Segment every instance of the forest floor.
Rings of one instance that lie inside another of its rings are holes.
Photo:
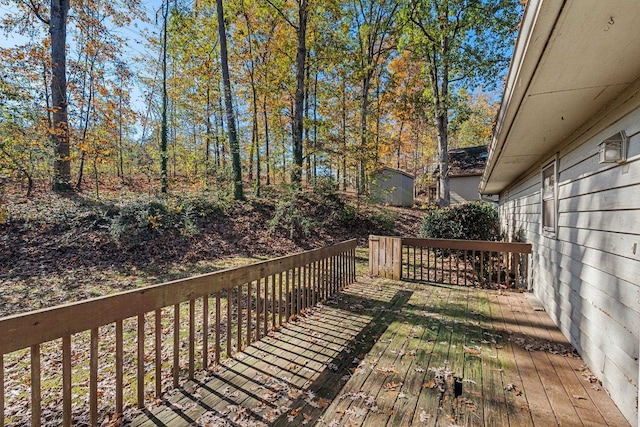
[[[354,238],[358,239],[359,246],[366,246],[369,233],[417,236],[424,214],[423,210],[382,206],[356,199],[354,195],[334,192],[322,193],[307,191],[297,196],[271,189],[271,192],[239,202],[219,198],[215,195],[181,196],[160,199],[156,196],[133,194],[105,194],[99,200],[82,194],[63,196],[42,192],[29,197],[7,194],[2,202],[3,213],[0,217],[0,317],[32,310],[136,288],[311,249]]]

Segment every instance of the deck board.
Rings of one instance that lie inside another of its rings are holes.
[[[240,425],[395,426],[574,426],[629,426],[604,389],[589,382],[582,373],[583,361],[573,352],[555,350],[571,348],[545,312],[534,311],[523,294],[486,290],[454,285],[408,283],[363,277],[332,300],[311,310],[304,316],[254,343],[233,358],[166,395],[163,402],[139,415],[130,425],[136,426]],[[456,388],[453,376],[459,378],[463,388]],[[445,376],[436,379],[436,372]]]

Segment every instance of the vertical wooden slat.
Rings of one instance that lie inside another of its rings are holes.
[[[115,398],[116,406],[116,411],[118,414],[122,414],[124,408],[123,393],[123,362],[124,358],[123,343],[123,320],[121,319],[116,321],[116,346],[115,365],[116,377],[116,394]]]
[[[237,331],[237,350],[240,351],[243,349],[242,337],[243,323],[243,318],[242,314],[243,310],[243,305],[242,301],[244,284],[237,287],[237,326],[238,324]]]
[[[256,322],[255,339],[256,341],[260,340],[261,336],[261,279],[256,280]]]
[[[317,299],[318,297],[318,290],[317,269],[317,262],[314,261],[310,266],[310,271],[312,283],[312,305],[316,305],[318,301]]]
[[[232,296],[232,287],[229,286],[227,289],[227,330],[226,335],[227,349],[226,353],[228,359],[232,354]]]
[[[247,339],[246,346],[250,345],[252,341],[252,281],[247,284],[247,326],[246,341]]]
[[[137,373],[137,405],[138,409],[144,408],[144,379],[145,375],[144,358],[144,341],[145,335],[144,331],[145,325],[145,318],[144,314],[138,314],[137,337],[138,348]]]
[[[330,284],[330,280],[329,263],[327,258],[326,258],[322,260],[323,264],[323,278],[326,296],[325,299],[328,299],[331,295]]]
[[[338,279],[339,289],[342,290],[344,286],[344,281],[343,283],[344,277],[344,273],[343,268],[344,270],[344,253],[340,253],[337,257],[338,265]]]
[[[62,338],[62,359],[63,393],[63,426],[68,427],[72,426],[72,385],[71,336],[69,335]],[[4,418],[0,410],[0,427]],[[2,369],[0,365],[0,374]],[[0,380],[2,379],[2,375],[0,375]]]
[[[309,297],[308,288],[308,282],[307,265],[303,265],[305,266],[302,266],[302,286],[303,292],[302,291],[303,302],[302,307],[305,311],[309,306],[308,301],[308,295]]]
[[[431,248],[427,248],[427,282],[431,282],[434,280],[431,280]]]
[[[286,285],[285,292],[285,321],[289,321],[291,313],[290,312],[291,303],[290,282],[290,276],[289,271],[288,269],[285,273],[285,287]]]
[[[457,250],[454,259],[455,257],[456,269],[456,285],[460,285],[460,252],[461,251]]]
[[[4,355],[0,353],[0,427],[4,427],[4,396],[5,392],[4,381]],[[68,423],[65,427],[69,425]]]
[[[97,426],[98,422],[98,368],[99,346],[99,332],[98,328],[93,328],[91,331],[90,356],[90,370],[89,377],[90,399],[90,426]]]
[[[30,358],[31,368],[31,421],[32,427],[39,427],[41,424],[41,371],[40,348],[40,344],[31,346]]]
[[[215,361],[216,365],[220,363],[221,342],[220,341],[220,332],[221,306],[220,308],[221,302],[221,291],[216,291],[216,304],[215,327]]]
[[[264,303],[263,301],[264,307],[264,320],[263,318],[264,324],[264,332],[263,336],[267,336],[268,334],[268,327],[269,317],[268,306],[269,284],[269,277],[267,276],[264,280]]]
[[[283,272],[280,272],[278,276],[279,290],[279,297],[278,302],[279,300],[278,309],[278,319],[279,317],[278,325],[282,327],[283,307]]]
[[[295,267],[291,271],[291,281],[292,279],[291,288],[291,317],[294,317],[297,313],[297,280],[296,276],[297,272]]]
[[[468,274],[467,252],[468,251],[465,251],[467,250],[463,251],[463,256],[464,276],[464,285],[467,286]]]
[[[492,279],[493,261],[492,252],[488,252],[488,264],[487,268],[488,274],[488,286],[491,287],[492,285]]]
[[[306,292],[306,304],[308,308],[312,306],[312,296],[313,298],[312,285],[313,281],[312,280],[312,267],[311,263],[310,263],[305,266],[306,274],[306,286],[305,284]]]
[[[296,315],[300,314],[302,310],[302,298],[303,288],[301,279],[302,273],[301,271],[302,267],[298,267],[297,270],[297,277],[296,281],[297,285],[297,290],[296,294],[297,296]]]
[[[342,269],[342,275],[341,279],[342,287],[343,289],[347,284],[348,283],[347,276],[347,254],[342,252],[341,257],[341,262],[342,266],[341,271]]]
[[[338,279],[338,255],[335,255],[331,257],[331,261],[333,273],[333,279],[334,287],[333,289],[337,294],[340,289],[340,282]]]
[[[190,299],[189,302],[189,360],[188,371],[189,379],[193,379],[195,371],[195,299]]]
[[[378,240],[372,236],[369,236],[368,246],[369,252],[369,275],[378,275],[377,266],[377,253],[376,248]]]
[[[277,316],[276,309],[276,275],[272,275],[271,278],[271,307],[272,319],[272,323],[271,325],[273,329],[276,329],[277,325],[276,320]]]
[[[416,270],[417,258],[416,251],[417,249],[414,245],[413,248],[413,278],[414,280],[417,279]]]
[[[208,369],[208,364],[209,358],[208,354],[209,344],[209,295],[203,295],[202,300],[203,329],[202,354],[203,367],[204,371]]]
[[[379,241],[380,246],[379,253],[379,260],[381,273],[380,275],[385,278],[389,278],[389,267],[387,258],[388,254],[387,247],[387,238],[381,237]]]
[[[173,387],[177,388],[179,384],[180,362],[180,353],[179,355],[180,347],[180,304],[174,304],[174,314],[173,325],[174,331],[173,354]]]
[[[155,396],[159,398],[162,393],[162,309],[156,309],[155,312],[155,358]]]
[[[401,260],[402,244],[402,240],[399,238],[392,238],[392,243],[391,247],[394,252],[393,255],[393,280],[401,280],[402,278]]]
[[[355,282],[356,280],[356,250],[354,247],[352,250],[351,266],[352,270],[352,282]]]

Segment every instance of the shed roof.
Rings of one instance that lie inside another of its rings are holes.
[[[487,159],[487,148],[486,144],[481,146],[477,146],[455,149],[449,151],[449,176],[471,176],[480,175],[483,173]]]
[[[482,145],[480,146],[468,147],[449,150],[448,152],[449,160],[449,177],[475,176],[482,175],[487,161],[487,145]],[[433,172],[433,176],[439,176],[439,164]]]
[[[388,171],[396,173],[403,175],[412,179],[415,179],[415,176],[410,174],[407,172],[398,169],[394,169],[389,167],[382,167],[375,172],[378,174],[380,174],[385,171]]]

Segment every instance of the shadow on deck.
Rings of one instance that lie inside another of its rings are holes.
[[[624,426],[628,424],[607,394],[592,379],[578,356],[544,312],[534,311],[522,293],[490,291],[461,286],[412,284],[382,279],[360,278],[339,295],[249,347],[221,365],[166,395],[165,399],[141,413],[132,422],[132,426],[184,426],[193,424],[212,426],[295,425],[343,426],[405,426],[416,425],[445,426],[466,425],[489,426],[570,426],[599,425]]]

